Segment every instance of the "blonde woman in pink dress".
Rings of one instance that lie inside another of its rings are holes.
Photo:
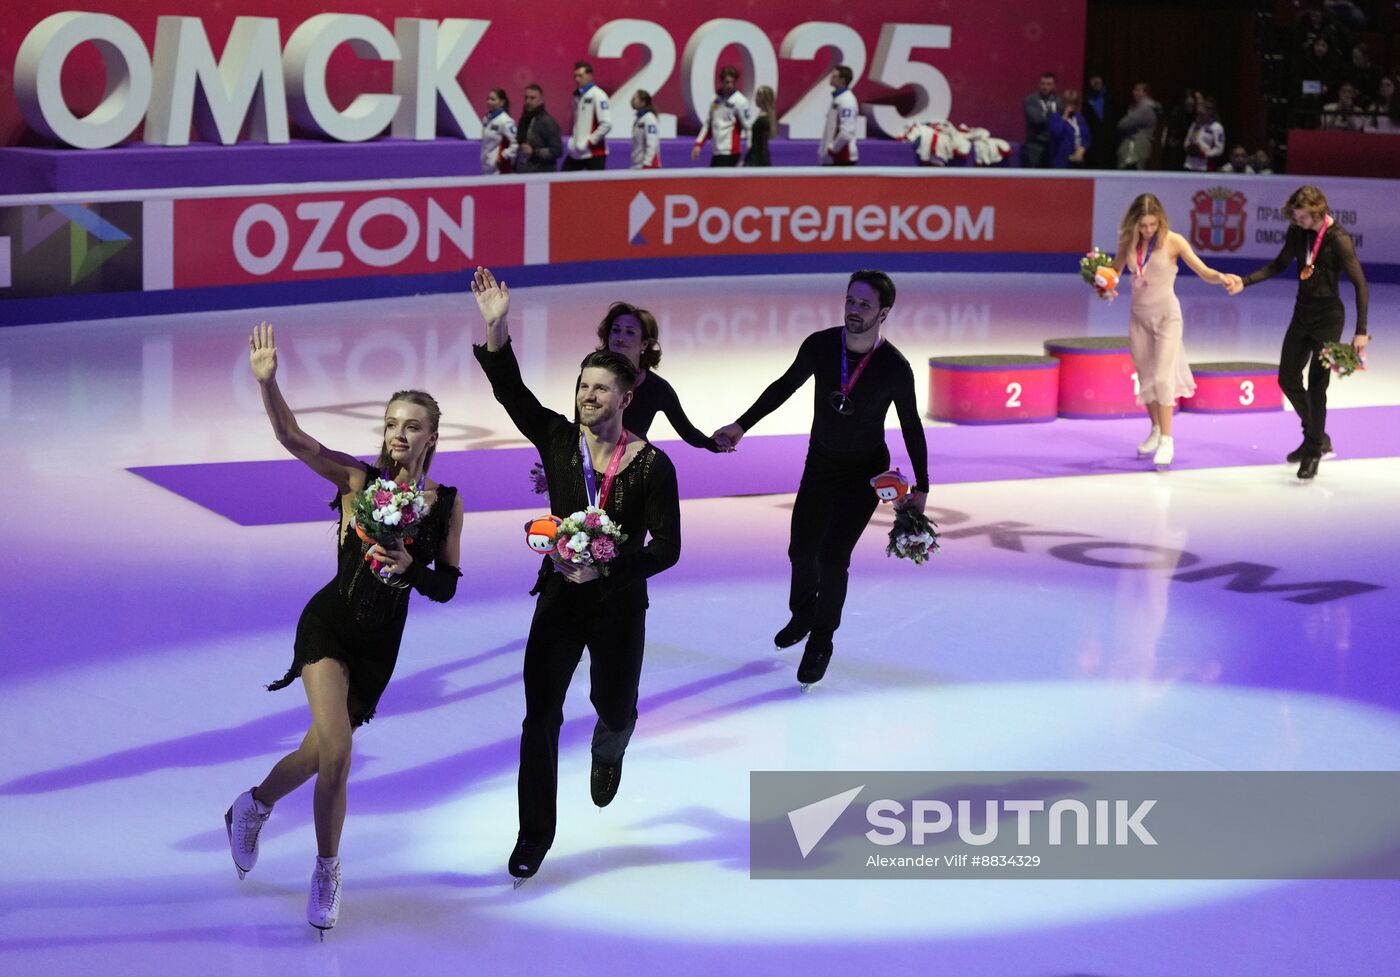
[[[1150,456],[1159,470],[1170,466],[1174,457],[1172,422],[1176,399],[1193,395],[1196,386],[1183,348],[1183,319],[1174,289],[1180,260],[1206,282],[1226,286],[1238,277],[1221,273],[1206,266],[1183,236],[1169,229],[1168,219],[1159,199],[1151,193],[1136,197],[1122,219],[1114,268],[1121,275],[1126,267],[1132,276],[1129,328],[1130,347],[1137,378],[1137,403],[1146,407],[1152,431],[1138,447],[1139,456]]]

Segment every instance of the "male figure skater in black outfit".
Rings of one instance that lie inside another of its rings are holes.
[[[890,457],[884,435],[884,422],[891,403],[896,407],[916,486],[899,504],[923,511],[928,493],[927,453],[910,364],[891,343],[881,341],[880,330],[895,301],[895,285],[882,271],[860,270],[850,276],[846,296],[844,325],[816,332],[804,340],[791,367],[767,389],[738,421],[714,432],[720,448],[732,448],[752,426],[787,400],[809,378],[815,377],[813,420],[805,465],[792,514],[789,555],[792,565],[790,600],[791,620],[775,635],[775,644],[782,649],[808,638],[797,678],[804,686],[821,680],[828,665],[847,590],[850,556],[879,502],[869,480],[889,467]]]
[[[1293,314],[1281,348],[1278,381],[1298,416],[1303,428],[1303,443],[1286,457],[1288,462],[1300,464],[1297,474],[1300,479],[1315,478],[1322,458],[1334,450],[1325,429],[1330,371],[1317,357],[1324,343],[1341,341],[1346,315],[1339,291],[1339,274],[1346,273],[1355,290],[1357,321],[1352,344],[1359,354],[1367,346],[1368,287],[1350,235],[1329,215],[1326,197],[1317,187],[1306,185],[1293,192],[1284,207],[1292,222],[1279,255],[1270,263],[1226,286],[1230,294],[1279,274],[1296,259],[1300,274]],[[1307,369],[1307,387],[1303,386],[1303,371]]]
[[[621,423],[637,374],[628,358],[604,349],[589,355],[582,367],[575,395],[578,422],[544,408],[523,383],[508,332],[509,293],[486,269],[478,268],[471,286],[486,325],[486,343],[473,348],[497,398],[519,430],[539,449],[548,481],[551,512],[565,517],[592,504],[601,507],[628,537],[602,576],[594,566],[582,567],[545,555],[533,594],[538,596],[522,666],[527,710],[522,729],[519,781],[519,835],[507,867],[518,880],[534,876],[555,836],[559,731],[567,688],[586,646],[590,655],[591,700],[598,714],[592,745],[591,795],[600,808],[611,802],[619,785],[623,754],[635,727],[648,598],[646,579],[676,564],[680,550],[680,515],[675,470],[666,455],[644,440],[629,436]]]

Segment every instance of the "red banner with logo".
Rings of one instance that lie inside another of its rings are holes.
[[[1094,181],[1079,179],[988,177],[851,177],[846,175],[738,179],[693,177],[556,183],[550,186],[550,259],[555,262],[616,260],[720,255],[908,251],[1059,253],[1080,251],[1091,232],[1094,197]]]
[[[309,279],[448,273],[483,265],[517,266],[523,263],[524,187],[517,184],[499,187],[389,188],[364,191],[183,199],[175,202],[173,222],[173,284],[175,288],[251,284]]]

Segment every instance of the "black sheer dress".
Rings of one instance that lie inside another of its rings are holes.
[[[386,585],[363,557],[362,543],[342,509],[339,496],[329,504],[339,513],[340,538],[336,577],[310,599],[297,624],[293,662],[282,679],[267,686],[271,692],[289,686],[306,666],[329,657],[345,663],[349,676],[348,710],[353,727],[371,719],[395,667],[408,609],[409,589]],[[444,601],[454,594],[458,568],[437,566],[432,572],[425,568],[435,560],[448,529],[457,489],[442,484],[420,530],[406,547],[414,560],[407,576],[414,587],[434,599]],[[366,465],[366,478],[378,478],[380,472]]]
[[[713,438],[706,436],[689,421],[674,390],[665,379],[652,371],[648,371],[633,391],[633,398],[624,412],[624,428],[644,439],[648,437],[649,429],[658,413],[664,414],[678,435],[689,445],[715,452],[720,450]]]

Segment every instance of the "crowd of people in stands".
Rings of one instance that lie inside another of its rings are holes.
[[[1089,74],[1083,94],[1074,89],[1058,90],[1056,75],[1048,72],[1040,76],[1038,88],[1023,101],[1026,127],[1021,153],[1021,166],[1032,168],[1147,169],[1265,173],[1273,172],[1271,152],[1261,148],[1252,152],[1242,145],[1229,146],[1213,95],[1188,89],[1180,101],[1167,113],[1153,97],[1146,81],[1133,85],[1127,105],[1117,105],[1107,91],[1101,73]]]
[[[1164,110],[1145,81],[1133,85],[1128,100],[1120,103],[1106,90],[1102,74],[1089,73],[1083,91],[1059,87],[1056,75],[1047,71],[1024,101],[1025,132],[1019,160],[1022,167],[1062,169],[1148,169],[1261,174],[1274,172],[1272,149],[1229,142],[1213,94],[1190,88]],[[1366,31],[1369,14],[1362,3],[1311,0],[1290,30],[1288,76],[1293,126],[1400,134],[1400,99],[1396,98],[1397,72],[1382,72],[1373,61],[1373,48],[1384,45],[1385,35]],[[607,94],[594,83],[591,64],[576,63],[568,139],[544,105],[544,93],[537,84],[526,87],[518,125],[510,116],[507,92],[493,89],[483,123],[482,172],[511,173],[603,168],[606,164],[608,136],[616,124]],[[710,166],[769,166],[768,142],[778,129],[773,89],[761,86],[751,102],[739,89],[739,70],[728,66],[720,69],[717,90],[690,156],[697,160],[709,145]],[[853,74],[845,65],[831,71],[832,100],[818,154],[823,165],[852,165],[857,161],[856,120],[860,110],[852,90]],[[934,149],[951,140],[984,166],[999,163],[1006,144],[979,130],[933,121],[913,125],[901,138],[913,144],[919,164],[946,163]],[[648,92],[638,91],[631,96],[632,168],[651,169],[660,165],[659,125]]]
[[[1400,133],[1400,100],[1396,99],[1397,69],[1383,71],[1376,62],[1385,60],[1385,35],[1367,29],[1375,23],[1375,12],[1367,9],[1368,5],[1348,2],[1315,2],[1301,10],[1289,40],[1289,84],[1294,126],[1388,134]],[[1389,52],[1392,65],[1400,58],[1400,48]]]

